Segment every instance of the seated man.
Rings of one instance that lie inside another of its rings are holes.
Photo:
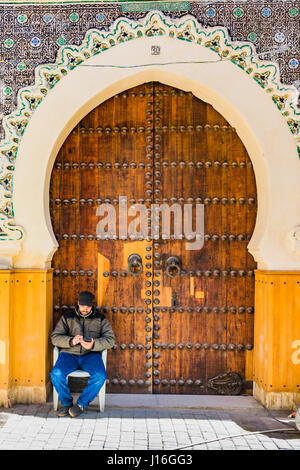
[[[68,415],[75,417],[79,415],[88,408],[89,404],[98,394],[106,379],[106,373],[100,352],[106,349],[112,348],[115,342],[115,336],[109,323],[103,314],[99,313],[94,309],[93,304],[95,299],[93,294],[87,291],[84,291],[79,294],[78,305],[75,309],[67,313],[63,314],[51,335],[52,344],[60,349],[59,357],[50,374],[52,382],[58,394],[63,407],[57,412],[58,416],[64,416]],[[67,382],[67,375],[77,369],[81,369],[89,373],[90,377],[87,385],[77,400],[77,404],[73,405],[73,400]]]

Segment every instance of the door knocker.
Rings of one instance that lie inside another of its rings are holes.
[[[131,274],[136,275],[142,273],[143,269],[142,261],[141,257],[137,254],[131,254],[128,258],[128,269]]]

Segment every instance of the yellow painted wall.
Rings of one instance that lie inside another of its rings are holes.
[[[50,345],[50,334],[52,330],[52,312],[53,308],[52,293],[52,270],[0,270],[0,299],[1,303],[0,316],[0,405],[8,407],[8,398],[15,402],[29,403],[38,402],[44,402],[49,384],[49,375],[51,364],[52,349]]]
[[[293,402],[300,402],[300,272],[268,271],[255,271],[255,313],[253,379],[255,383],[255,396],[267,406],[271,408],[284,408],[289,409],[293,406]]]
[[[10,334],[11,336],[11,327],[13,311],[12,306],[12,290],[11,286],[13,282],[13,276],[11,271],[7,270],[0,270],[0,303],[1,307],[0,312],[0,405],[7,403],[7,392],[11,383],[11,375],[10,352],[12,344]]]
[[[51,384],[49,374],[52,364],[52,348],[49,335],[52,331],[52,310],[53,306],[52,293],[52,270],[14,269],[16,270],[0,270],[0,406],[8,406],[8,401],[24,403],[45,402]],[[251,357],[247,357],[247,380],[254,380],[254,396],[268,408],[291,409],[294,403],[300,403],[300,272],[264,271],[256,270],[255,275],[255,317],[253,363]]]

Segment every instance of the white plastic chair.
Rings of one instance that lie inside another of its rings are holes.
[[[105,406],[105,397],[106,381],[105,381],[99,392],[98,397],[99,395],[99,404],[100,412],[104,412]],[[84,377],[90,377],[89,373],[85,371],[81,370],[77,370],[75,371],[70,373],[67,377],[79,377],[83,378]],[[53,407],[56,412],[58,408],[58,403],[59,399],[58,394],[55,388],[53,386]],[[53,352],[53,365],[55,365],[59,355],[59,348],[55,346]],[[107,351],[106,349],[102,351],[102,359],[106,370],[107,355]]]

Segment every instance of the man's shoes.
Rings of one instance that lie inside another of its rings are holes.
[[[74,418],[85,412],[87,410],[80,405],[76,404],[69,409],[69,415],[73,418]]]
[[[68,415],[69,413],[70,406],[64,406],[60,408],[57,412],[57,416],[60,417],[64,417]]]

